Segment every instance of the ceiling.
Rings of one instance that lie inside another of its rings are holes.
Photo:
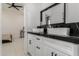
[[[13,12],[14,11],[22,13],[24,12],[24,8],[17,8],[20,10],[18,10],[16,9],[12,7],[13,8],[7,8],[11,6],[6,3],[2,3],[2,10],[12,11]],[[24,7],[24,3],[15,3],[15,5],[23,6]],[[11,4],[13,3],[8,3]]]

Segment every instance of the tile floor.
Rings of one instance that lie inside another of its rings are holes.
[[[8,43],[2,44],[2,56],[24,56],[24,39],[15,39],[11,42],[13,43]]]

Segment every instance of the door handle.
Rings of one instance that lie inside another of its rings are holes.
[[[29,44],[31,44],[31,40],[29,40]]]

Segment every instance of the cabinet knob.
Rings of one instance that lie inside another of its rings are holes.
[[[54,55],[57,56],[57,54]]]
[[[52,51],[51,56],[54,56],[54,52],[53,53]]]
[[[52,51],[51,56],[57,56],[57,54],[53,52]]]
[[[40,49],[40,47],[36,46],[37,49]]]
[[[41,39],[37,38],[35,39],[39,40]]]

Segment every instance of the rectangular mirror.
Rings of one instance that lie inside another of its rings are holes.
[[[42,23],[40,24],[45,25],[46,25],[46,17],[49,17],[50,23],[50,24],[63,23],[64,23],[64,3],[56,3],[50,6],[46,9],[45,9],[41,12],[42,14],[41,13],[42,17],[42,21],[41,19]]]

